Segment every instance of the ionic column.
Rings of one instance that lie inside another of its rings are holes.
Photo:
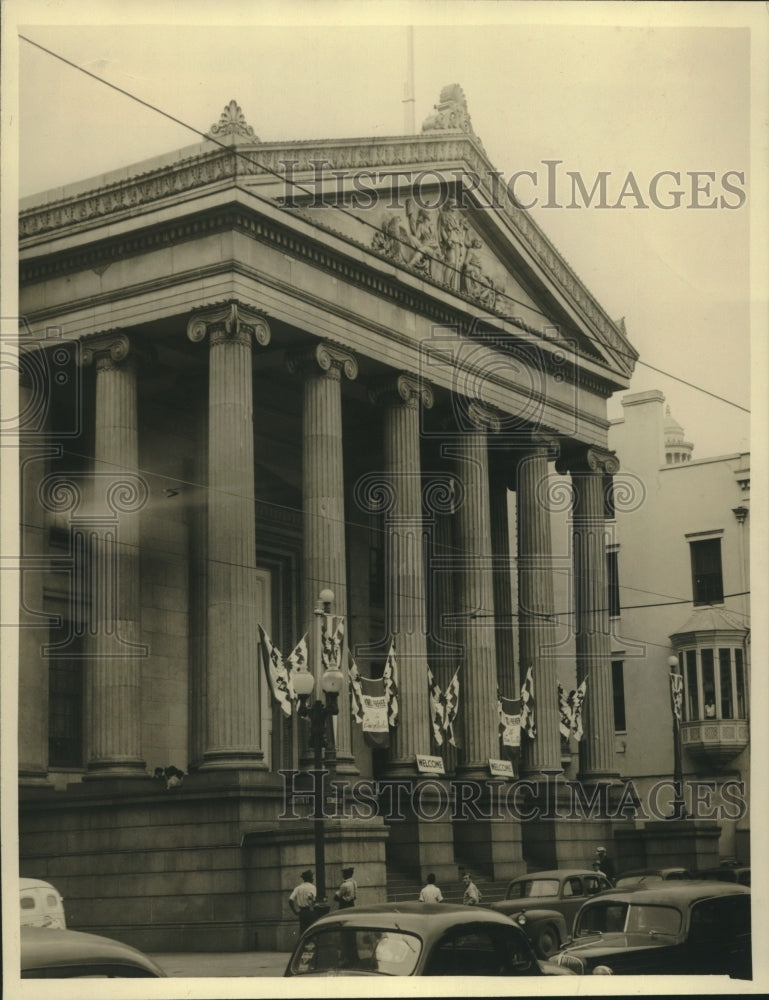
[[[558,679],[554,651],[556,636],[551,527],[548,502],[548,460],[556,456],[557,441],[542,435],[533,435],[532,449],[520,456],[517,471],[518,583],[519,591],[520,679],[522,683],[530,666],[534,683],[537,735],[534,741],[522,735],[523,763],[523,772],[531,775],[548,770],[560,770],[560,715],[557,692]]]
[[[47,785],[49,721],[49,662],[43,651],[48,638],[48,622],[43,613],[43,593],[44,565],[47,550],[45,513],[37,495],[37,488],[48,466],[53,449],[46,445],[46,426],[38,423],[39,418],[47,413],[49,399],[34,398],[38,394],[47,392],[51,388],[35,378],[28,368],[37,364],[34,356],[26,363],[23,354],[20,359],[20,374],[18,404],[21,541],[19,582],[20,594],[19,623],[19,755],[18,759],[19,781],[20,785]]]
[[[509,508],[509,494],[506,471],[503,466],[503,456],[495,453],[490,472],[490,503],[491,549],[495,562],[493,580],[498,689],[508,698],[517,698],[514,646],[514,624],[511,586],[512,572],[510,555]]]
[[[464,432],[458,445],[457,473],[465,497],[456,512],[456,538],[458,567],[456,594],[457,610],[462,616],[457,639],[464,648],[464,660],[461,674],[464,729],[464,760],[456,771],[464,776],[488,777],[488,759],[499,756],[497,700],[497,679],[489,492],[488,433],[499,429],[499,418],[483,406],[470,402],[467,414],[475,427]]]
[[[596,448],[587,448],[583,452],[565,456],[556,464],[559,472],[570,471],[573,490],[573,527],[577,677],[578,684],[587,676],[587,691],[583,707],[584,735],[580,743],[580,779],[589,782],[615,779],[618,775],[614,743],[613,706],[611,667],[611,638],[609,622],[606,564],[605,513],[606,488],[610,487],[610,476],[618,471],[620,465],[613,453]]]
[[[94,459],[90,509],[86,529],[90,535],[91,573],[91,633],[86,670],[86,707],[88,754],[86,779],[145,777],[145,763],[141,756],[141,665],[148,651],[140,642],[139,549],[139,513],[148,495],[148,487],[138,472],[137,350],[126,335],[119,333],[103,333],[83,339],[82,363],[95,365]]]
[[[303,376],[303,446],[304,572],[304,619],[308,624],[308,634],[310,665],[316,676],[316,689],[321,700],[320,656],[315,644],[312,614],[321,590],[330,588],[334,594],[333,614],[345,618],[345,645],[350,643],[350,623],[347,618],[347,598],[341,382],[342,376],[353,379],[357,376],[357,362],[352,354],[329,343],[320,342],[311,349],[287,358],[289,370]],[[342,773],[356,771],[351,746],[351,727],[346,656],[340,667],[346,678],[339,700],[339,714],[336,721],[336,768]]]
[[[392,492],[392,503],[385,516],[387,593],[386,629],[394,641],[399,670],[400,710],[399,723],[392,734],[388,771],[406,770],[413,774],[417,754],[429,754],[431,746],[427,674],[424,560],[425,529],[423,524],[420,443],[420,405],[428,409],[433,404],[432,391],[410,375],[401,374],[371,395],[384,406],[385,477]]]
[[[187,334],[194,343],[209,339],[208,468],[208,543],[206,661],[206,739],[201,769],[265,768],[260,722],[256,585],[256,535],[254,489],[254,447],[252,365],[253,342],[263,346],[270,342],[270,329],[262,317],[234,302],[223,310],[199,314],[188,321]]]

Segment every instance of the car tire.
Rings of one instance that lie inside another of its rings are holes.
[[[535,946],[537,953],[540,958],[547,959],[551,957],[560,949],[560,941],[557,929],[551,924],[546,924],[538,933],[536,937]]]

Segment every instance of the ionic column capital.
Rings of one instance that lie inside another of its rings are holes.
[[[252,339],[261,346],[269,344],[271,337],[271,330],[265,318],[255,311],[234,301],[223,306],[199,312],[190,317],[187,326],[187,336],[194,343],[200,343],[208,336],[212,345],[226,341],[238,341],[245,345],[249,345]]]
[[[140,361],[146,362],[151,360],[151,352],[139,345],[122,330],[101,332],[84,337],[80,344],[79,363],[85,367],[93,363],[98,371],[131,366],[137,366]]]
[[[559,457],[556,463],[556,468],[559,473],[607,475],[613,475],[619,471],[620,463],[615,453],[598,447],[589,447],[579,450],[571,451]]]
[[[333,380],[340,381],[343,374],[350,380],[354,380],[358,374],[358,363],[353,353],[335,344],[325,341],[320,341],[307,349],[293,352],[287,356],[286,363],[290,373],[298,375],[324,375]]]
[[[502,425],[502,419],[500,413],[495,409],[475,400],[473,400],[468,403],[466,411],[466,416],[472,429],[478,432],[485,431],[491,433],[498,433]]]
[[[401,373],[388,378],[369,390],[369,397],[372,403],[386,406],[401,405],[417,409],[420,405],[425,409],[433,408],[434,396],[431,386],[414,376],[406,373]]]

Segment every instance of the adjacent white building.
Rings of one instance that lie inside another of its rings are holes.
[[[670,778],[674,768],[674,740],[669,675],[671,656],[683,678],[681,740],[687,807],[701,815],[721,805],[719,856],[749,862],[749,813],[738,818],[738,802],[749,802],[749,703],[750,613],[749,597],[750,455],[743,452],[700,458],[673,416],[661,391],[647,391],[623,397],[624,416],[612,422],[608,442],[619,458],[622,471],[615,479],[615,532],[608,545],[614,693],[615,744],[623,776],[634,780],[643,800],[657,781]],[[698,781],[700,806],[692,802],[693,782]]]

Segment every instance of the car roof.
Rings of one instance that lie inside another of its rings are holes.
[[[617,875],[617,879],[646,875],[660,875],[672,872],[688,872],[689,870],[682,866],[668,866],[670,867],[650,868],[642,868],[623,871]]]
[[[314,922],[309,930],[337,924],[369,925],[422,933],[428,928],[433,932],[440,932],[449,927],[463,924],[494,923],[519,928],[505,915],[484,907],[468,907],[460,904],[444,903],[423,903],[416,900],[397,903],[384,903],[336,910]]]
[[[561,879],[566,877],[583,876],[594,876],[604,874],[591,869],[575,868],[573,869],[561,869],[547,870],[527,873],[517,876],[511,880],[511,883],[538,878],[547,879]]]
[[[86,964],[108,964],[140,967],[153,972],[156,976],[164,976],[162,970],[148,957],[133,947],[107,937],[66,929],[30,926],[21,926],[21,971]]]
[[[606,890],[594,899],[609,903],[613,900],[624,901],[627,895],[627,901],[635,904],[650,903],[669,904],[673,901],[685,905],[704,899],[731,895],[750,894],[750,889],[736,883],[724,883],[716,881],[673,880],[665,883],[664,887],[656,885],[652,887],[637,888],[627,892],[623,889]],[[593,899],[583,904],[585,908],[593,904]]]
[[[20,890],[27,890],[33,888],[41,888],[51,890],[58,892],[52,884],[46,881],[34,878],[20,877],[19,882]]]

